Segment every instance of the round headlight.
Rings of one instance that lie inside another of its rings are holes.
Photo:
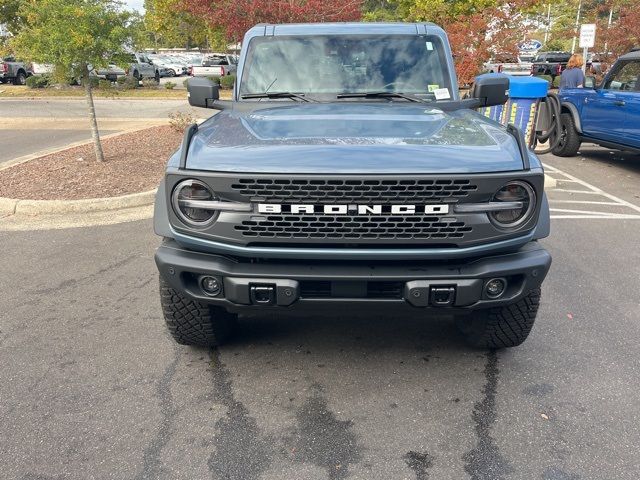
[[[527,222],[530,218],[534,211],[536,203],[535,191],[528,183],[520,181],[512,181],[500,188],[492,198],[492,202],[510,202],[518,205],[517,208],[492,211],[490,217],[494,224],[501,228],[516,228]]]
[[[197,207],[197,202],[206,201],[214,201],[218,199],[204,182],[191,179],[180,182],[174,189],[172,196],[172,203],[175,212],[180,219],[187,224],[193,226],[201,227],[209,225],[214,219],[217,212],[214,210]]]

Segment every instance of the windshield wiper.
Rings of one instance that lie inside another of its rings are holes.
[[[407,94],[400,92],[394,92],[381,91],[377,92],[346,93],[338,94],[337,97],[338,99],[343,98],[401,98],[412,102],[425,103],[429,103],[431,100],[426,100],[413,95]]]
[[[294,99],[305,102],[317,102],[317,101],[305,97],[304,94],[299,93],[287,92],[265,92],[261,93],[256,93],[240,95],[242,99],[249,99],[256,98],[254,99],[265,98],[273,99],[282,98],[289,98]]]

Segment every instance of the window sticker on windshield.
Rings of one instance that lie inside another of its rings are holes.
[[[433,46],[432,42],[427,41],[426,44],[426,46],[427,50],[431,51],[433,50]]]
[[[433,90],[433,92],[436,100],[450,99],[450,93],[448,89],[449,88],[440,88]]]
[[[439,84],[429,84],[428,87],[428,92],[431,93],[435,91],[437,89],[439,89]]]

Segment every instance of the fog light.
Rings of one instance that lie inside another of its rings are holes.
[[[505,280],[501,279],[491,279],[486,283],[485,287],[485,291],[486,295],[490,298],[498,298],[503,294],[505,290],[506,284]]]
[[[217,278],[209,276],[203,276],[200,281],[201,287],[206,294],[212,296],[216,296],[220,294],[222,289],[220,282]]]

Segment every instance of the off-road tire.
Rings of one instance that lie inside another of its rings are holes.
[[[185,345],[193,345],[209,347],[217,346],[225,342],[230,337],[238,317],[221,308],[209,306],[191,299],[172,288],[161,276],[159,281],[161,304],[166,324],[171,335],[177,343]]]
[[[13,81],[14,85],[26,85],[26,79],[27,77],[25,73],[21,71],[20,70]]]
[[[534,324],[539,306],[541,294],[540,289],[534,289],[518,302],[510,305],[482,310],[458,319],[458,326],[465,336],[468,343],[475,347],[495,349],[514,347],[519,345],[526,340]]]
[[[576,128],[572,113],[562,113],[560,119],[562,130],[562,137],[559,143],[552,151],[552,154],[563,157],[572,157],[576,155],[581,145],[581,140]],[[553,141],[556,139],[552,138],[549,140]]]

